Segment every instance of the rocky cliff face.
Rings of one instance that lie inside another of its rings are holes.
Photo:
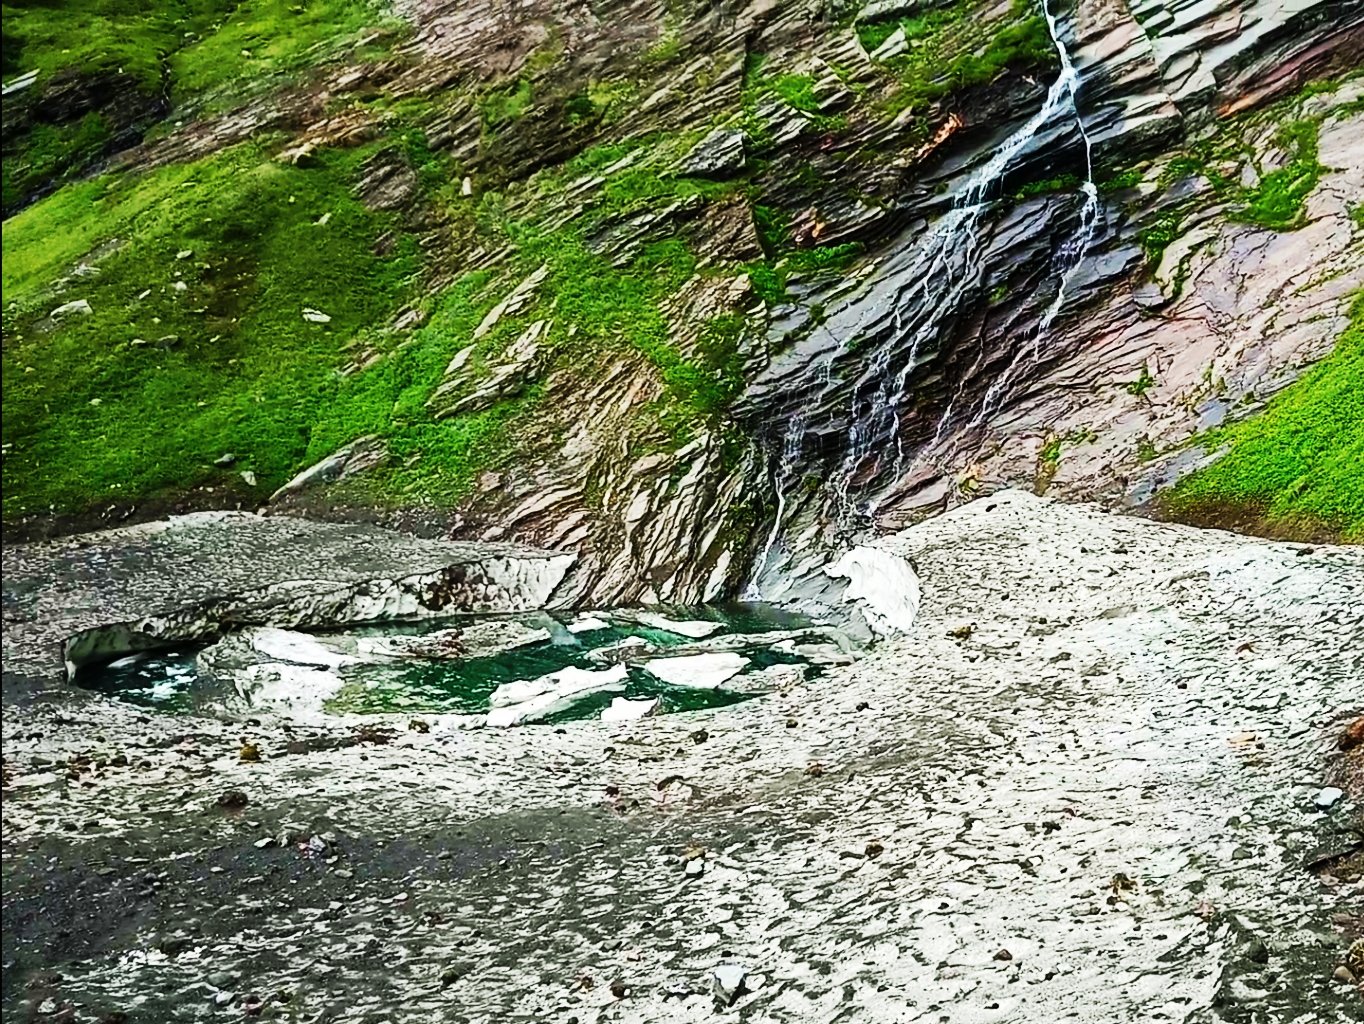
[[[752,581],[769,598],[787,595],[855,535],[903,524],[1004,484],[1139,505],[1210,457],[1188,439],[1225,420],[1243,419],[1330,351],[1346,330],[1361,271],[1364,9],[1329,0],[1025,3],[581,4],[547,0],[523,5],[399,3],[393,28],[297,59],[285,76],[198,92],[171,82],[169,118],[131,149],[114,146],[105,174],[32,203],[48,184],[6,198],[8,220],[6,356],[6,523],[19,526],[62,513],[257,502],[422,523],[461,539],[515,540],[580,552],[566,589],[593,603],[712,600]],[[6,121],[6,147],[31,163],[35,126],[71,80],[38,76],[13,90],[27,120]],[[1359,529],[1364,513],[1344,502],[1342,513],[1302,517],[1317,530]],[[83,216],[77,237],[49,240]],[[189,45],[167,66],[192,68]],[[1231,495],[1259,511],[1266,495]]]

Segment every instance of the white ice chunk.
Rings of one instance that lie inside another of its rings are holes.
[[[921,600],[920,582],[907,560],[882,548],[858,545],[846,553],[834,564],[824,568],[827,575],[849,579],[846,600],[860,602],[869,626],[883,636],[911,632]]]
[[[654,715],[658,710],[661,704],[661,697],[656,697],[638,700],[632,700],[622,697],[617,697],[612,700],[611,705],[602,711],[600,717],[603,722],[620,722],[631,721]]]
[[[279,713],[295,720],[319,719],[323,717],[323,704],[337,693],[343,685],[342,678],[333,672],[298,664],[268,663],[249,666],[236,677],[236,686],[240,694],[254,707]]]
[[[579,633],[595,631],[609,628],[610,623],[598,617],[589,614],[581,617],[568,625],[568,631],[575,634]]]
[[[117,659],[108,663],[107,668],[112,669],[126,668],[140,661],[149,656],[150,652],[137,652]]]
[[[337,668],[361,663],[362,659],[341,653],[308,634],[271,627],[262,627],[251,632],[251,646],[259,653],[277,661],[327,668]]]
[[[644,664],[644,669],[662,681],[673,685],[704,689],[716,689],[746,668],[750,662],[748,658],[734,652],[720,652],[670,658],[653,659]]]
[[[599,692],[623,689],[629,671],[623,664],[599,671],[585,670],[572,666],[533,680],[516,681],[499,686],[490,697],[491,710],[486,721],[488,726],[503,727],[540,719],[565,709],[585,697]]]
[[[721,623],[704,620],[674,620],[656,613],[647,612],[636,615],[637,621],[641,624],[696,639],[706,637],[724,627]]]

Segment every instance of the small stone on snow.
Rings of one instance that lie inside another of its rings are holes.
[[[1324,810],[1328,810],[1343,798],[1344,794],[1340,788],[1334,787],[1326,787],[1319,791],[1315,798],[1315,803],[1317,807]]]

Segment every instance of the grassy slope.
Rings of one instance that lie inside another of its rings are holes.
[[[167,93],[179,117],[184,109],[223,109],[349,47],[378,26],[391,31],[397,24],[377,0],[64,0],[17,0],[4,4],[4,78],[23,72],[39,71],[38,88],[61,71],[120,72],[133,78],[148,97]],[[99,158],[113,132],[103,113],[93,112],[66,124],[37,123],[24,137],[6,140],[4,208],[16,209],[24,197],[43,184],[68,178]]]
[[[1259,415],[1215,431],[1200,440],[1208,447],[1227,446],[1227,452],[1212,465],[1184,480],[1169,499],[1176,512],[1197,514],[1200,507],[1239,505],[1260,509],[1268,523],[1281,529],[1306,528],[1339,531],[1345,540],[1364,541],[1364,381],[1364,293],[1358,293],[1351,306],[1349,324],[1332,354],[1271,401]]]
[[[35,70],[45,77],[70,67],[86,71],[118,70],[135,77],[148,91],[160,89],[164,72],[169,72],[172,95],[185,100],[236,82],[254,82],[273,74],[300,68],[354,40],[365,28],[390,23],[379,0],[64,0],[59,4],[44,0],[12,0],[3,6],[5,29],[4,77]]]
[[[431,316],[412,336],[388,336],[380,327],[399,303],[416,298],[408,281],[419,265],[409,238],[383,258],[372,247],[389,220],[363,207],[351,193],[355,166],[369,152],[331,153],[310,170],[278,165],[260,145],[245,145],[196,164],[72,184],[5,224],[5,518],[54,509],[71,513],[232,480],[241,468],[255,472],[262,493],[362,433],[387,437],[395,463],[368,483],[376,500],[458,500],[480,468],[498,464],[513,451],[518,422],[540,399],[535,385],[475,415],[436,421],[425,407],[450,358],[517,278],[545,262],[550,273],[529,308],[507,317],[480,342],[469,366],[476,376],[535,318],[553,319],[549,340],[561,363],[589,368],[603,351],[627,344],[655,363],[667,392],[658,415],[678,442],[699,422],[722,414],[743,382],[736,351],[743,319],[726,315],[705,326],[692,360],[675,350],[659,303],[697,270],[694,257],[679,239],[657,240],[618,268],[587,250],[583,236],[627,214],[677,197],[715,201],[743,193],[752,201],[769,258],[746,268],[758,292],[779,302],[788,273],[838,269],[856,254],[855,246],[787,251],[780,211],[769,211],[753,181],[710,182],[668,177],[638,164],[609,176],[584,222],[545,234],[533,224],[507,221],[492,195],[471,214],[450,168],[407,135],[398,136],[432,201],[515,244],[512,274],[466,273],[442,294],[419,300]],[[117,47],[156,41],[169,55],[173,87],[183,95],[220,95],[316,58],[327,30],[358,31],[378,15],[364,0],[246,0],[224,22],[219,0],[183,0],[175,7],[116,0],[78,0],[131,26],[120,35],[95,25],[80,59],[141,72],[134,55]],[[1359,497],[1344,460],[1352,449],[1330,419],[1360,412],[1343,380],[1358,381],[1358,317],[1336,356],[1276,401],[1262,417],[1218,434],[1232,454],[1182,487],[1180,502],[1257,501],[1277,516],[1360,527]],[[1005,27],[972,60],[931,81],[915,58],[892,66],[898,105],[995,73],[1002,64],[1046,62],[1033,18]],[[538,175],[536,188],[555,190],[646,142],[588,149],[567,166]],[[1289,226],[1309,185],[1291,168],[1282,175],[1285,201],[1245,204],[1275,226]],[[796,107],[808,106],[802,76],[764,77],[755,70],[751,94],[768,88]],[[113,239],[117,245],[97,259],[101,273],[54,292],[50,285]],[[356,341],[387,354],[365,370],[344,378],[335,373]],[[902,26],[915,38],[945,38],[965,24],[955,10],[932,24]],[[95,312],[48,327],[40,323],[53,305],[88,298]],[[166,44],[158,17],[174,10],[190,34]],[[303,307],[323,308],[333,319],[323,326],[302,320]],[[239,456],[230,472],[211,465],[226,450]],[[498,123],[510,131],[526,103],[517,103]],[[20,4],[34,26],[50,8]]]
[[[249,143],[197,164],[164,168],[143,176],[112,177],[70,186],[4,223],[5,518],[47,509],[76,510],[213,479],[212,461],[229,449],[269,487],[297,468],[308,446],[310,425],[335,391],[342,346],[361,327],[386,317],[417,264],[409,249],[381,259],[371,249],[385,222],[353,197],[349,179],[360,153],[327,154],[318,166],[306,170],[277,163]],[[97,260],[98,275],[76,279],[55,295],[43,286],[99,243],[116,239],[112,251]],[[44,318],[58,302],[86,299],[94,313],[70,316],[51,328]],[[301,315],[304,307],[320,308],[333,318],[328,324],[308,323]]]

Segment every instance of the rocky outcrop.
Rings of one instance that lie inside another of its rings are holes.
[[[538,551],[514,545],[425,541],[366,526],[323,524],[288,518],[265,518],[239,513],[201,513],[64,541],[5,547],[6,692],[15,696],[25,680],[44,690],[63,674],[72,675],[84,664],[197,639],[209,639],[238,626],[333,627],[350,623],[420,619],[463,612],[527,611],[550,604],[574,559],[571,554]]]
[[[1349,106],[1364,86],[1357,80],[1340,92],[1304,102],[1302,113],[1323,115],[1318,138],[1321,182],[1307,200],[1301,225],[1288,232],[1238,222],[1200,173],[1164,186],[1150,178],[1138,185],[1127,209],[1161,209],[1186,200],[1178,234],[1146,275],[1120,277],[1097,292],[1097,300],[1052,333],[1027,370],[1017,375],[1007,404],[980,423],[961,415],[918,451],[915,466],[880,512],[886,525],[961,501],[979,490],[1030,481],[1052,494],[1100,498],[1139,507],[1198,463],[1200,452],[1183,447],[1194,434],[1255,409],[1332,349],[1345,327],[1350,296],[1364,284],[1358,230],[1350,217],[1364,193],[1364,116]],[[1091,281],[1116,264],[1145,261],[1133,239],[1092,255]],[[1250,151],[1274,154],[1275,122],[1255,127],[1246,143]],[[1246,162],[1220,168],[1222,175],[1258,177],[1274,167]],[[1145,220],[1140,213],[1114,211],[1128,222],[1127,235]],[[1049,443],[1059,446],[1049,468],[1043,451]]]
[[[1364,12],[1343,0],[1090,0],[1057,11],[966,0],[923,6],[910,24],[898,5],[737,3],[685,12],[620,0],[607,13],[553,0],[517,6],[416,0],[398,5],[413,34],[383,60],[338,57],[289,86],[188,123],[121,154],[122,167],[142,169],[199,157],[268,130],[287,134],[275,157],[303,168],[329,148],[367,146],[356,195],[395,224],[376,246],[389,253],[403,232],[427,255],[424,286],[433,296],[473,274],[488,301],[396,403],[378,399],[363,421],[427,416],[456,433],[474,418],[506,415],[506,438],[431,474],[451,484],[434,497],[405,481],[365,514],[399,519],[413,506],[447,536],[577,551],[563,596],[583,603],[697,602],[782,586],[792,599],[821,599],[831,553],[1006,484],[1139,506],[1193,461],[1175,449],[1208,423],[1249,412],[1330,348],[1358,279],[1353,208],[1361,200],[1358,95]],[[391,454],[385,436],[366,433],[276,491],[277,502],[346,517],[367,499],[352,475],[396,478],[423,458],[423,441]],[[1321,177],[1300,218],[1271,225],[1243,223],[1244,195],[1287,159],[1276,131],[1295,119],[1314,124]],[[347,343],[342,378],[381,377],[401,361],[431,310],[423,298]],[[1299,93],[1328,75],[1345,77],[1318,96]]]

